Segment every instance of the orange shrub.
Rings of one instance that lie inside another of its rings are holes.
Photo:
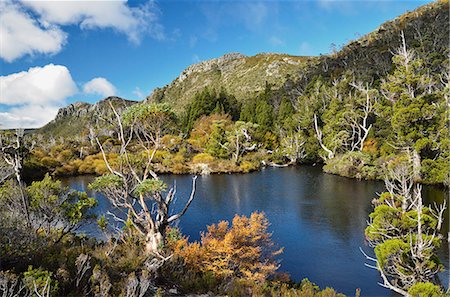
[[[232,121],[230,115],[226,114],[212,114],[208,116],[202,116],[195,122],[194,127],[190,134],[190,138],[187,140],[192,146],[195,151],[202,152],[205,148],[212,130],[213,122],[223,120],[226,122],[226,125],[231,125]]]
[[[230,228],[229,222],[224,221],[208,226],[208,231],[201,236],[201,242],[187,243],[187,239],[182,239],[174,246],[175,254],[183,258],[188,268],[199,271],[206,272],[212,272],[217,276],[224,278],[241,278],[258,282],[264,282],[267,278],[275,273],[279,266],[276,257],[282,253],[282,249],[277,249],[271,239],[272,234],[268,232],[269,222],[263,213],[253,212],[250,217],[236,215],[233,220]]]

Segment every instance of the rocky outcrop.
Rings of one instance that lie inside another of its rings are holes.
[[[75,102],[59,110],[54,120],[38,130],[40,133],[49,134],[56,137],[60,136],[64,137],[76,135],[81,133],[90,127],[96,126],[100,119],[113,117],[113,113],[110,104],[112,104],[116,110],[120,113],[127,107],[138,102],[124,99],[119,97],[112,96],[104,99],[94,104],[83,102]]]
[[[54,122],[62,120],[67,117],[80,117],[85,116],[89,113],[92,112],[94,106],[91,104],[84,102],[76,102],[72,104],[71,104],[66,107],[62,108],[59,109],[57,114],[54,120],[52,121]]]
[[[52,122],[55,122],[63,120],[68,117],[72,117],[79,118],[83,117],[90,116],[96,113],[104,114],[105,113],[109,113],[110,108],[109,103],[111,103],[120,110],[131,105],[137,102],[124,99],[119,97],[112,96],[104,99],[94,104],[83,102],[77,102],[70,104],[66,107],[60,108],[55,118]]]
[[[222,72],[231,71],[235,68],[235,66],[244,62],[242,58],[248,57],[244,55],[239,53],[229,53],[217,58],[205,61],[192,65],[187,68],[180,74],[178,78],[173,81],[170,85],[174,85],[183,81],[191,75],[196,72],[205,72],[213,70],[217,70]]]

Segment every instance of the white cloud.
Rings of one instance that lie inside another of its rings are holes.
[[[29,54],[53,54],[59,52],[65,43],[67,34],[62,31],[56,26],[47,24],[43,25],[34,20],[31,16],[17,5],[7,1],[0,1],[0,57],[6,61],[11,62],[20,57]]]
[[[67,0],[51,1],[23,1],[0,0],[0,57],[7,62],[11,62],[25,55],[42,54],[54,54],[60,52],[67,40],[67,33],[62,30],[62,26],[77,25],[82,29],[110,29],[126,35],[132,43],[138,44],[144,35],[148,35],[157,40],[166,40],[164,28],[159,22],[160,13],[155,3],[151,0],[144,4],[136,7],[130,7],[125,0],[71,1]]]
[[[28,70],[4,76],[0,76],[0,105],[6,106],[5,111],[0,112],[0,121],[2,128],[15,128],[19,127],[30,128],[40,127],[54,118],[59,107],[63,106],[66,102],[67,98],[77,93],[77,87],[71,76],[70,72],[65,66],[49,64],[43,67],[33,67]]]
[[[102,77],[97,77],[84,84],[83,88],[83,92],[87,94],[96,94],[101,95],[106,97],[116,95],[116,89],[113,84],[112,84],[106,79]]]
[[[13,108],[5,112],[0,112],[0,121],[2,129],[15,128],[38,128],[43,126],[50,121],[55,118],[58,110],[57,106],[26,105],[14,108]]]
[[[10,105],[31,104],[55,104],[63,102],[65,98],[75,94],[77,92],[77,88],[68,69],[65,66],[50,64],[43,67],[35,67],[31,68],[27,71],[12,74],[5,76],[0,76],[0,104]]]
[[[157,9],[154,3],[150,1],[145,4],[138,7],[131,7],[127,5],[127,1],[116,0],[110,1],[72,1],[23,1],[22,3],[38,14],[43,21],[60,25],[66,25],[79,24],[82,29],[96,29],[111,28],[127,35],[130,41],[138,43],[142,35],[147,32],[157,39],[164,39],[164,34],[162,26],[157,22],[158,18]]]

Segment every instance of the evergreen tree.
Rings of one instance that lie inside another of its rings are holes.
[[[277,123],[281,125],[283,125],[284,124],[286,120],[290,119],[295,112],[294,108],[290,100],[285,97],[283,97],[280,104],[278,111],[277,118]]]
[[[227,131],[226,126],[230,123],[225,120],[217,120],[212,125],[212,130],[209,136],[208,141],[206,145],[206,152],[217,158],[226,158],[230,155],[227,146]]]

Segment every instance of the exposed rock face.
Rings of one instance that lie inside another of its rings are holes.
[[[77,102],[70,104],[66,107],[60,108],[55,118],[52,122],[56,122],[62,120],[67,117],[72,117],[79,118],[92,115],[95,113],[101,113],[110,112],[106,110],[110,110],[109,101],[116,107],[120,110],[137,102],[134,101],[127,100],[119,97],[112,96],[104,99],[94,104],[83,102]]]
[[[244,62],[242,58],[248,57],[244,55],[239,53],[229,53],[217,58],[205,61],[192,65],[187,68],[180,74],[178,78],[173,81],[170,85],[174,85],[180,83],[191,75],[196,72],[206,72],[215,69],[219,71],[232,71],[236,65]]]
[[[84,116],[91,112],[92,112],[94,105],[88,104],[90,103],[80,102],[74,102],[76,103],[71,104],[66,107],[62,108],[59,109],[57,114],[54,120],[52,121],[55,122],[64,119],[64,118],[69,116],[74,117],[79,117]]]
[[[56,118],[40,129],[39,132],[50,134],[56,137],[57,136],[67,137],[75,134],[78,135],[90,127],[94,127],[99,122],[101,118],[111,118],[113,114],[110,104],[112,104],[116,110],[120,113],[127,107],[138,102],[124,99],[117,97],[111,96],[100,101],[94,104],[83,102],[76,102],[58,110]]]

